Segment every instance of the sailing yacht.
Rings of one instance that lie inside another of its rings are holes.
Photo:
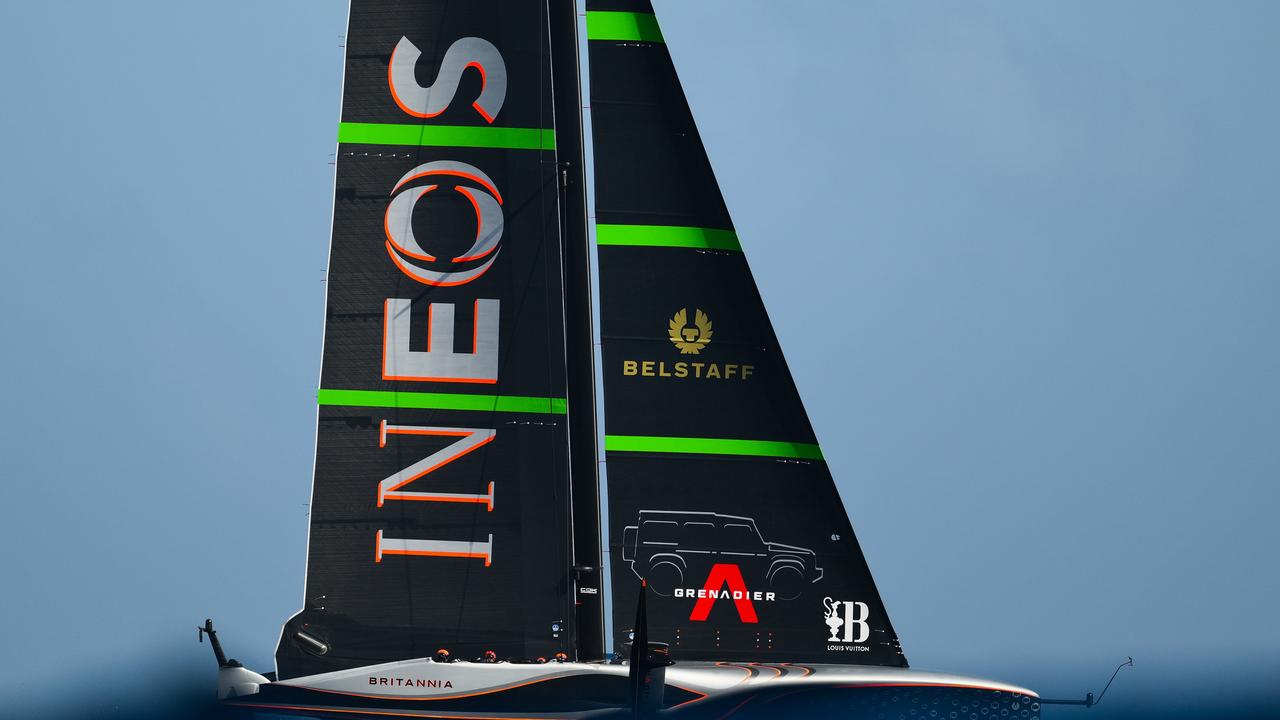
[[[826,715],[1035,718],[1040,714],[1036,693],[1007,683],[910,670],[788,368],[709,162],[649,0],[586,0],[586,20],[594,164],[594,223],[589,223],[577,9],[574,0],[351,0],[339,132],[314,476],[303,607],[282,626],[273,671],[259,675],[218,653],[220,698],[230,705],[275,714],[444,718],[785,715],[801,703]],[[603,531],[598,459],[606,462],[607,534]],[[598,384],[592,308],[598,303],[600,343]],[[598,439],[596,387],[602,388],[603,448]],[[592,290],[592,252],[598,264],[598,292]]]

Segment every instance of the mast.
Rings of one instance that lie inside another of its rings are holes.
[[[594,337],[591,295],[590,262],[584,153],[581,80],[575,0],[549,0],[552,56],[552,81],[556,123],[560,139],[557,149],[563,231],[562,248],[564,292],[571,511],[570,516],[572,557],[571,580],[574,586],[575,611],[571,626],[578,660],[596,660],[604,657],[604,620],[594,358]]]

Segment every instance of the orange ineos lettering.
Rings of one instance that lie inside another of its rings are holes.
[[[507,85],[506,66],[501,54],[493,44],[481,38],[467,37],[457,40],[449,47],[440,63],[436,81],[424,88],[417,80],[416,69],[422,51],[406,37],[402,37],[393,51],[388,67],[388,85],[394,101],[403,112],[418,118],[433,118],[442,114],[453,100],[464,72],[472,67],[481,75],[482,88],[478,98],[473,103],[473,107],[489,124],[493,123],[505,100]]]
[[[452,288],[464,286],[484,276],[499,257],[504,229],[503,196],[496,183],[483,170],[462,161],[440,159],[421,164],[405,173],[394,186],[383,220],[385,247],[391,262],[405,275],[424,286]],[[470,352],[455,352],[455,302],[431,302],[426,309],[426,350],[410,349],[413,299],[389,297],[384,302],[382,380],[433,383],[498,383],[499,363],[500,299],[474,298]],[[480,74],[483,87],[471,107],[492,125],[506,100],[507,68],[501,54],[489,40],[467,36],[452,43],[440,60],[436,79],[427,87],[418,82],[417,67],[422,51],[406,37],[401,38],[392,52],[387,71],[389,91],[397,107],[415,118],[434,118],[443,114],[454,100],[464,73],[473,68]],[[380,424],[379,447],[386,447],[389,435],[456,437],[454,441],[382,480],[377,487],[376,504],[380,509],[388,501],[483,504],[490,513],[494,509],[495,483],[489,480],[484,494],[433,492],[408,487],[495,440],[496,429],[387,424],[385,418]],[[413,214],[420,201],[443,188],[457,193],[468,201],[475,213],[476,233],[468,250],[440,255],[434,248],[440,243],[424,242],[413,232]],[[493,534],[481,542],[386,537],[380,529],[375,534],[375,563],[390,555],[483,559],[488,567],[493,559]]]

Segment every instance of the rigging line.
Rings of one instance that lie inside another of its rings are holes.
[[[1116,668],[1108,682],[1097,698],[1094,702],[1095,705],[1101,702],[1103,697],[1122,669],[1127,666],[1132,667],[1134,666],[1133,658],[1128,655],[1126,662],[1121,664]]]
[[[545,93],[539,88],[539,109],[538,122],[543,123],[546,111],[546,97],[548,92],[552,96],[551,111],[551,125],[553,132],[558,128],[555,105],[555,77],[554,60],[551,56],[551,10],[549,1],[543,3],[544,11],[545,32],[539,33],[539,74],[540,84],[545,77],[548,86]],[[556,186],[556,212],[558,243],[561,269],[563,268],[564,216],[561,198],[562,192],[559,180],[560,165],[558,148],[552,151],[556,159],[553,165],[553,174]],[[548,348],[546,381],[548,389],[553,386],[553,369],[556,365],[552,350]],[[559,304],[562,326],[567,326],[564,296],[564,284],[566,280],[562,270],[560,276],[561,300]],[[539,202],[540,227],[546,228],[546,202]],[[544,279],[551,275],[550,264],[544,264]],[[550,284],[548,281],[545,301],[551,302]],[[567,347],[562,347],[562,356],[567,359]],[[568,334],[562,331],[562,337]]]
[[[1133,658],[1129,656],[1126,661],[1118,665],[1101,693],[1095,698],[1092,692],[1088,692],[1083,700],[1040,698],[1039,701],[1042,705],[1071,705],[1082,706],[1090,708],[1100,703],[1102,698],[1114,681],[1119,672],[1126,666],[1130,667],[1134,666]]]

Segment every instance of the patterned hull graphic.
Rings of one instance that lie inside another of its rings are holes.
[[[331,673],[263,685],[257,694],[236,698],[230,705],[257,712],[321,716],[456,718],[581,718],[630,716],[626,665],[599,663],[438,663],[428,660],[415,660]],[[892,668],[788,663],[718,663],[684,663],[668,668],[660,716],[683,717],[825,717],[948,717],[965,720],[994,717],[1027,720],[1040,717],[1038,696],[1023,688],[981,679]]]

